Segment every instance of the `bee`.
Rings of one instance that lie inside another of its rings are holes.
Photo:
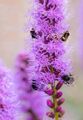
[[[30,33],[32,37],[33,38],[37,38],[37,34],[34,29],[33,27],[31,31],[30,32]]]
[[[36,82],[36,80],[32,80],[32,87],[34,90],[38,90],[38,86]]]
[[[73,76],[70,74],[68,75],[64,75],[61,77],[65,84],[72,84],[74,80]]]
[[[68,38],[70,34],[68,31],[66,31],[61,38],[62,41],[66,41]]]

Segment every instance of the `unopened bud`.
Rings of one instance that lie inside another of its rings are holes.
[[[65,112],[62,108],[59,114],[60,119],[65,113]]]
[[[60,91],[56,93],[56,98],[59,98],[64,94]]]
[[[58,90],[62,87],[63,83],[64,82],[58,82],[58,84],[56,86],[56,90]]]
[[[49,95],[50,95],[50,96],[54,94],[54,90],[50,89],[46,89],[44,92]]]
[[[65,99],[63,98],[62,98],[58,100],[58,104],[59,106],[64,103]]]
[[[54,118],[54,113],[52,112],[47,112],[46,115],[51,118]]]
[[[59,106],[56,108],[56,112],[60,112],[62,108],[63,107]]]
[[[47,100],[47,105],[51,108],[55,107],[54,106],[53,102],[51,100]]]

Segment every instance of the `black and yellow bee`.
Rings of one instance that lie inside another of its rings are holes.
[[[32,31],[31,29],[30,33],[32,37],[33,38],[37,38],[37,33],[36,33],[34,28],[32,28]]]
[[[66,41],[68,38],[70,34],[67,30],[62,36],[61,39],[62,41]]]
[[[71,74],[67,75],[66,74],[61,77],[65,84],[72,84],[74,80],[73,76]]]
[[[32,87],[34,90],[38,90],[38,86],[36,82],[36,80],[32,80]]]

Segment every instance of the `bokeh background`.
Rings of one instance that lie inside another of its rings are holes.
[[[26,39],[26,34],[24,31],[24,26],[26,22],[26,15],[25,13],[29,14],[29,13],[33,6],[32,4],[33,0],[0,0],[0,58],[3,59],[6,65],[11,68],[13,67],[15,57],[19,51],[25,48],[26,46],[26,42],[25,37]],[[82,59],[83,57],[81,56],[82,50],[79,45],[80,45],[80,39],[82,35],[83,34],[79,32],[80,27],[82,24],[82,20],[80,20],[83,12],[81,8],[81,15],[80,12],[80,5],[83,4],[83,0],[69,0],[68,6],[68,10],[69,14],[68,17],[68,22],[70,25],[70,31],[71,35],[69,39],[69,45],[72,46],[71,49],[71,54],[70,58],[72,59],[72,65],[74,69],[73,72],[74,70],[75,81],[73,85],[69,86],[67,86],[65,85],[63,89],[64,93],[64,97],[66,98],[66,103],[65,101],[64,107],[66,111],[66,113],[63,119],[64,120],[83,120],[83,78],[82,80],[83,76]],[[29,23],[30,17],[29,15],[28,19],[28,23]]]

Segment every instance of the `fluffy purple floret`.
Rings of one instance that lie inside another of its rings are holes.
[[[42,106],[45,106],[45,100],[44,93],[36,91],[35,92],[32,86],[33,82],[32,84],[32,81],[29,76],[30,76],[30,66],[32,65],[31,62],[30,56],[25,52],[23,52],[19,54],[16,61],[16,75],[15,75],[17,83],[18,83],[17,86],[17,88],[19,92],[19,98],[21,102],[21,106],[22,112],[23,110],[25,114],[26,112],[26,118],[24,119],[29,120],[43,120],[43,117],[45,112],[45,108]]]
[[[16,92],[17,94],[15,87],[14,78],[13,80],[14,77],[10,71],[11,70],[8,70],[5,66],[1,65],[1,62],[0,65],[0,120],[18,120],[18,112],[19,108],[18,110],[19,106],[19,103],[18,98]]]
[[[59,81],[63,81],[69,80],[71,79],[70,75],[71,71],[70,66],[67,59],[66,61],[64,57],[67,49],[66,48],[65,42],[70,34],[69,34],[68,30],[68,26],[66,24],[64,20],[65,20],[64,10],[64,1],[62,0],[35,0],[35,6],[36,6],[33,13],[34,24],[33,25],[30,32],[33,40],[32,50],[32,54],[34,54],[35,62],[34,66],[35,70],[35,74],[33,77],[35,80],[41,83],[50,84],[50,83],[53,84],[55,80]],[[69,79],[66,77],[62,77],[65,75],[70,77]],[[68,81],[66,82],[70,83]]]

